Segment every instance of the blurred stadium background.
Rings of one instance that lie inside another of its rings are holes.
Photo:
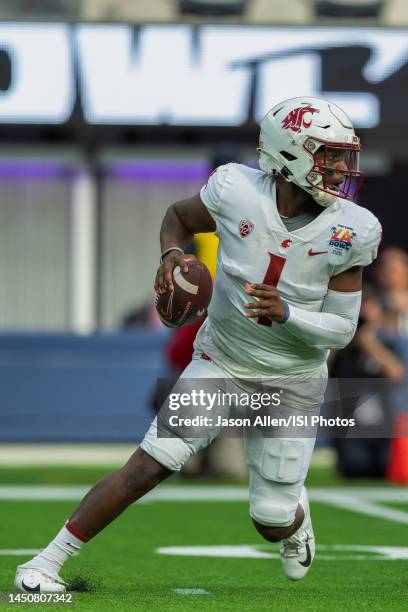
[[[408,275],[406,195],[408,191],[408,2],[401,0],[229,0],[1,0],[0,11],[0,465],[4,468],[25,464],[120,464],[142,437],[155,408],[155,382],[158,376],[176,376],[190,355],[195,328],[172,335],[155,318],[152,284],[160,255],[158,237],[161,218],[168,204],[197,192],[215,166],[232,160],[255,165],[259,119],[278,100],[302,94],[323,96],[345,107],[356,125],[363,142],[362,166],[367,174],[360,201],[380,217],[385,232],[379,263],[367,272],[361,325],[351,348],[331,357],[333,376],[384,377],[395,380],[398,393],[387,406],[371,408],[367,417],[370,424],[386,409],[396,417],[406,407],[403,386],[408,359]],[[315,459],[337,467],[344,476],[386,476],[389,442],[378,439],[370,449],[367,442],[346,449],[322,440]],[[239,445],[229,439],[190,472],[246,479]],[[195,251],[214,270],[216,238],[198,236]]]

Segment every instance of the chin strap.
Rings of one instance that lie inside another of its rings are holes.
[[[302,189],[309,193],[318,204],[325,208],[331,206],[337,200],[337,196],[327,192],[322,191],[316,188],[311,187],[307,187],[299,185]]]

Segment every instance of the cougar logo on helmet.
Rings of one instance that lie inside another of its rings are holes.
[[[283,129],[290,129],[295,132],[299,132],[302,127],[309,128],[313,120],[306,121],[305,114],[309,113],[313,114],[320,111],[309,104],[305,107],[298,107],[290,111],[290,113],[283,119],[282,124]]]

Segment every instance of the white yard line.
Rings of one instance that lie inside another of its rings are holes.
[[[380,518],[404,524],[408,524],[408,512],[406,512],[369,501],[359,496],[359,494],[349,495],[341,493],[335,493],[328,491],[326,494],[321,492],[317,497],[311,496],[313,500],[350,511]],[[393,501],[400,501],[399,497]]]
[[[360,489],[348,487],[309,488],[310,500],[346,510],[380,518],[403,524],[408,524],[408,512],[384,506],[377,502],[393,502],[408,503],[408,489],[400,487],[373,487]],[[174,486],[168,485],[154,490],[142,499],[140,503],[168,502],[172,501],[183,502],[232,502],[248,500],[248,487],[238,486]],[[0,486],[0,500],[34,500],[77,501],[81,499],[91,486]]]
[[[81,499],[91,487],[87,486],[37,486],[35,485],[19,486],[10,485],[12,486],[0,486],[0,500],[37,500],[76,501]]]
[[[178,594],[185,595],[206,595],[210,594],[210,592],[202,588],[174,588],[171,590]]]
[[[396,509],[380,506],[377,502],[393,502],[408,503],[408,489],[404,487],[367,487],[363,488],[351,487],[311,487],[309,491],[310,497],[313,501],[327,504],[355,512],[366,514],[382,516],[386,513],[390,519],[405,523],[408,513]],[[225,502],[248,501],[248,488],[244,486],[213,486],[165,485],[156,489],[139,501],[149,503],[170,501],[189,502],[193,501],[202,502],[220,501]],[[78,500],[82,498],[92,485],[74,486],[13,485],[0,485],[0,499],[27,500]]]
[[[248,499],[248,486],[220,485],[213,486],[199,485],[161,485],[146,496],[149,501],[244,501]],[[308,492],[313,501],[332,501],[347,497],[357,497],[363,500],[382,501],[408,503],[408,487],[369,487],[365,488],[349,487],[309,487]],[[88,491],[92,484],[80,486],[74,485],[59,486],[55,485],[0,485],[0,499],[76,499]]]
[[[182,486],[163,486],[146,495],[139,503],[169,501],[246,501],[248,498],[248,491],[246,487],[236,487],[232,486],[224,487],[204,486],[200,487]],[[91,485],[85,486],[55,486],[19,485],[9,485],[7,486],[0,486],[0,499],[6,500],[80,500],[85,494],[90,489]]]
[[[312,494],[314,499],[318,501],[321,496],[342,494],[341,495],[355,496],[356,495],[361,499],[386,502],[395,502],[408,503],[408,487],[397,487],[393,486],[385,487],[364,487],[360,488],[356,487],[348,487],[313,487],[307,490]]]
[[[0,549],[0,556],[19,556],[34,555],[39,553],[41,549]]]
[[[373,546],[351,545],[317,545],[316,559],[319,561],[342,561],[357,560],[380,561],[408,560],[408,547]],[[202,546],[162,547],[155,550],[157,554],[164,555],[198,557],[236,558],[257,559],[280,559],[279,553],[266,550],[264,545],[258,545],[248,544],[250,545],[208,546]]]
[[[0,467],[41,466],[45,465],[52,466],[96,466],[123,465],[137,448],[136,444],[23,444],[5,444],[0,445]]]
[[[70,466],[123,465],[139,445],[135,443],[71,443],[1,443],[0,448],[0,467],[15,467],[41,465],[55,466],[65,465]],[[314,451],[311,466],[334,466],[336,454],[331,448],[318,448]]]

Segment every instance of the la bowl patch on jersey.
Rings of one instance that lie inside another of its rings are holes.
[[[345,251],[349,251],[353,244],[353,240],[356,236],[356,233],[352,227],[339,224],[332,227],[331,230],[332,234],[329,242],[329,246],[332,247],[332,253],[336,255],[342,255]]]

